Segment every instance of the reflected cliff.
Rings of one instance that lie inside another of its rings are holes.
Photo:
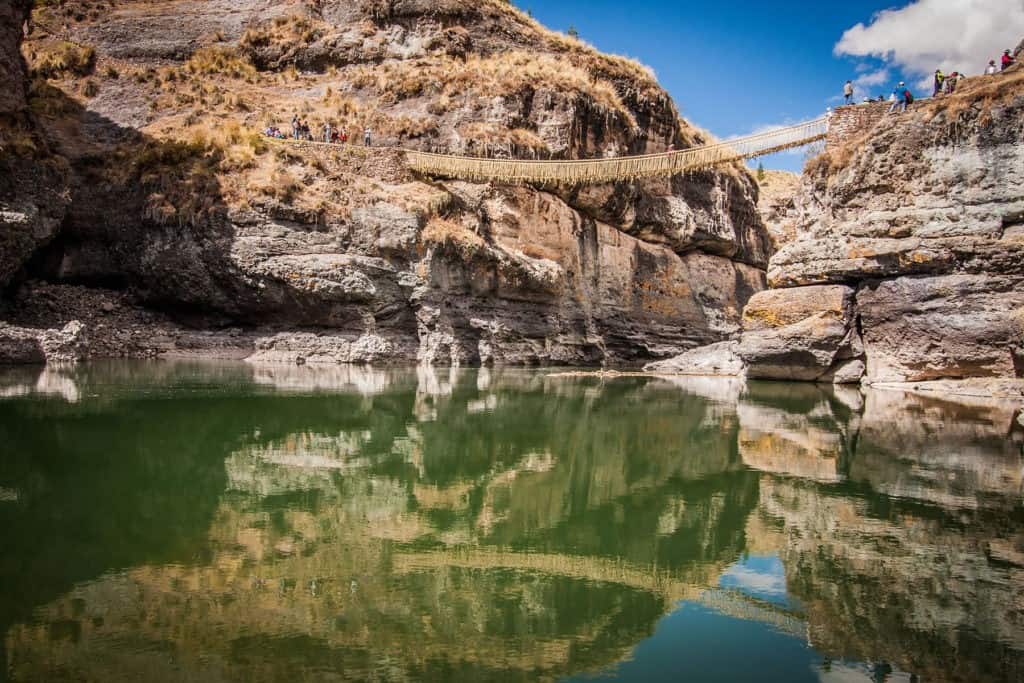
[[[926,680],[1012,680],[1024,671],[1024,520],[1021,433],[1006,407],[957,405],[919,397],[734,380],[560,377],[524,371],[423,369],[414,372],[231,364],[118,363],[69,369],[43,381],[40,371],[0,374],[0,443],[0,522],[11,531],[0,540],[0,603],[7,676],[14,680],[277,680],[299,678],[366,680],[531,680],[596,674],[647,680],[695,671],[697,654],[683,655],[678,639],[721,627],[755,658],[794,650],[773,680],[895,680],[914,674]],[[660,643],[669,643],[676,656],[657,662]]]

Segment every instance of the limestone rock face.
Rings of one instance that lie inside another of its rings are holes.
[[[924,381],[942,378],[995,377],[1019,377],[1024,369],[1024,278],[992,275],[949,275],[923,278],[902,277],[859,288],[857,295],[857,307],[861,312],[869,375],[876,381]]]
[[[841,168],[830,167],[832,152],[826,152],[824,161],[812,166],[796,201],[800,217],[798,240],[782,249],[771,261],[770,277],[772,286],[792,286],[924,273],[975,272],[988,270],[1001,253],[1020,254],[1019,226],[1024,220],[1024,163],[1024,95],[1015,84],[978,78],[962,96],[968,109],[953,115],[955,103],[944,109],[944,100],[901,117],[891,117],[876,126],[867,142]],[[995,88],[996,102],[984,103],[972,99],[980,88]]]
[[[28,110],[26,66],[18,48],[33,3],[22,0],[13,0],[0,7],[0,289],[5,287],[33,253],[56,235],[66,207],[64,195],[64,178],[58,163],[50,157],[48,146],[38,135],[35,121]]]
[[[798,174],[782,171],[764,171],[758,170],[758,179],[759,197],[757,207],[767,229],[775,252],[796,238],[798,218],[795,202],[795,197],[799,190],[801,178]]]
[[[800,370],[787,376],[852,381],[861,373],[871,383],[983,377],[1022,377],[1021,286],[1024,276],[1024,90],[1019,81],[1000,76],[971,78],[961,92],[879,122],[854,149],[832,149],[810,164],[795,203],[799,221],[796,239],[782,247],[771,259],[768,282],[780,293],[753,299],[744,320],[765,316],[763,301],[812,298],[830,283],[856,293],[846,320],[856,322],[863,335],[864,355],[852,348],[833,359],[844,361],[824,375],[818,375],[828,356],[820,350],[840,337],[840,326],[807,325],[786,335],[776,330],[760,341],[743,337],[750,368],[790,349]],[[770,367],[768,376],[785,375],[777,366]]]

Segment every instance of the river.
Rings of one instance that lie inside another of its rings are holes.
[[[0,370],[0,660],[7,662],[0,677],[16,681],[478,681],[1024,681],[1024,431],[1007,405],[958,403],[916,394],[723,379],[555,376],[542,370],[386,370],[356,367],[252,366],[240,363],[112,362],[67,368]]]

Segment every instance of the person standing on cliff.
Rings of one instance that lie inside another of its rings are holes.
[[[995,60],[991,60],[985,70],[985,75],[995,75],[998,70]]]
[[[371,130],[368,126],[364,131],[364,146],[370,147],[372,143],[372,134]]]
[[[844,92],[845,104],[848,105],[852,103],[853,99],[854,91],[854,87],[852,81],[848,80],[844,86]]]
[[[1005,50],[1001,60],[1002,67],[1001,65],[1002,72],[1006,70],[1016,62],[1015,58],[1011,54],[1011,50]]]
[[[935,97],[942,93],[943,89],[943,83],[945,79],[945,76],[940,68],[935,71],[934,82],[934,86],[933,97]]]
[[[906,112],[908,106],[914,102],[914,97],[909,88],[905,86],[905,84],[901,82],[900,87],[903,88],[903,98],[901,106],[901,113]]]

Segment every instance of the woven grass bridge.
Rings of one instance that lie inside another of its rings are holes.
[[[753,158],[809,144],[824,139],[828,128],[828,117],[821,118],[748,136],[679,151],[639,156],[596,159],[566,160],[524,160],[483,158],[436,154],[411,150],[406,151],[406,164],[412,170],[426,175],[472,181],[490,181],[513,184],[575,185],[593,184],[652,177],[668,177],[735,161]]]

